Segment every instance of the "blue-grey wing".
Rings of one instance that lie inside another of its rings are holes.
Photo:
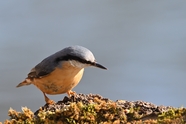
[[[32,69],[31,70],[29,74],[28,73],[28,77],[33,78],[40,78],[49,74],[54,71],[58,63],[53,60],[51,60],[47,58],[45,59],[37,65]]]

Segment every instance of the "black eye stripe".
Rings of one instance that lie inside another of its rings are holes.
[[[66,55],[66,56],[56,58],[56,60],[55,60],[57,63],[61,61],[75,60],[85,64],[88,64],[95,65],[95,63],[90,61],[85,60],[79,57],[70,55]]]

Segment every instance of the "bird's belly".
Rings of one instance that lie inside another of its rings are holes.
[[[52,73],[46,76],[39,79],[34,79],[34,80],[33,84],[37,87],[43,92],[51,95],[58,94],[66,93],[67,92],[74,88],[79,82],[81,80],[84,70],[85,69],[73,70],[75,69],[71,70],[71,69],[66,70],[58,68],[56,68]]]

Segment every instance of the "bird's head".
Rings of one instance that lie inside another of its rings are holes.
[[[71,47],[67,47],[57,53],[58,54],[60,54],[60,57],[57,57],[58,61],[62,61],[61,60],[65,61],[69,61],[72,66],[80,68],[83,68],[91,66],[97,67],[103,69],[107,69],[107,68],[100,64],[95,61],[95,58],[92,52],[88,49],[84,47],[80,46],[69,46]]]

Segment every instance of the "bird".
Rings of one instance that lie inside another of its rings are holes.
[[[84,68],[92,66],[107,70],[107,68],[100,64],[96,62],[95,58],[92,52],[88,49],[82,46],[76,45],[74,46],[70,46],[63,49],[51,55],[44,59],[38,64],[33,68],[31,70],[28,74],[24,81],[23,81],[16,86],[17,87],[25,86],[28,85],[32,84],[34,85],[43,92],[44,97],[46,104],[52,104],[56,103],[52,100],[48,98],[46,94],[50,95],[54,95],[66,93],[69,97],[76,94],[72,89],[79,83],[82,77],[84,72]]]

